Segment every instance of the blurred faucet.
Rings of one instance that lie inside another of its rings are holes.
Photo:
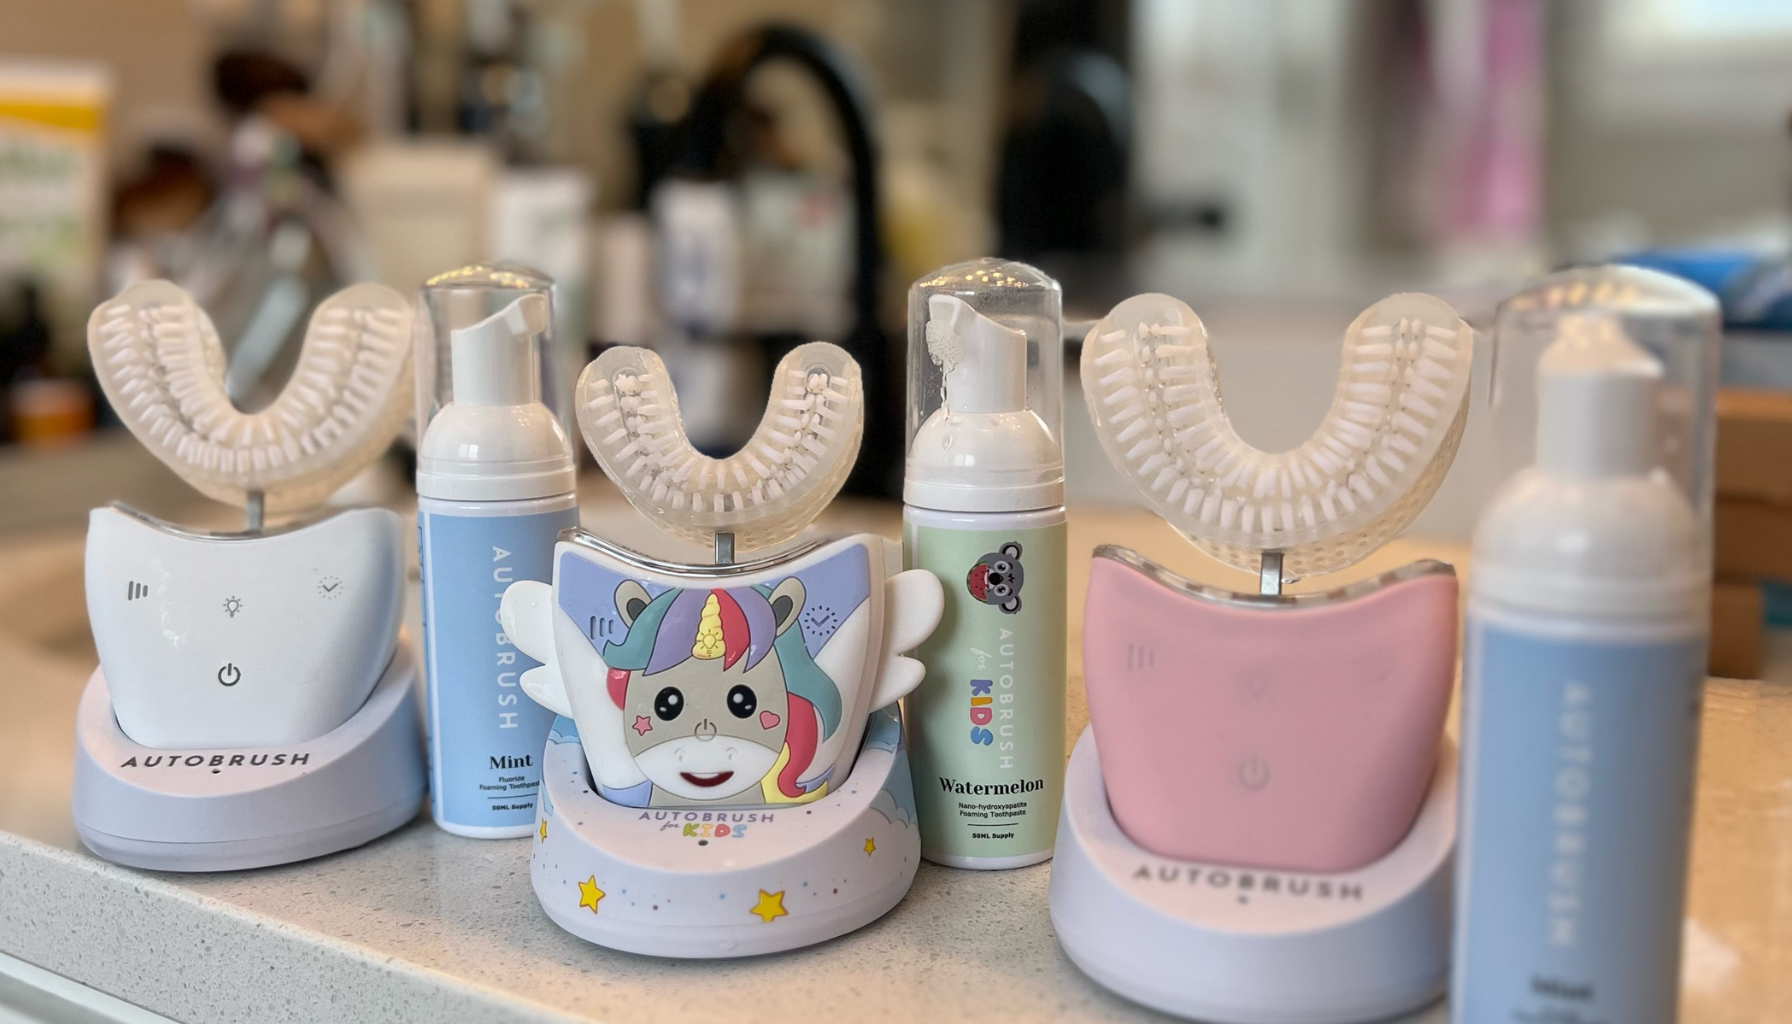
[[[738,154],[730,152],[729,124],[747,109],[747,82],[757,69],[774,62],[788,62],[811,76],[824,92],[838,122],[850,159],[853,242],[849,324],[838,341],[863,367],[866,404],[865,433],[858,461],[846,487],[857,494],[899,495],[902,458],[902,412],[903,346],[893,345],[878,321],[878,296],[884,257],[879,218],[876,147],[868,108],[856,75],[842,52],[819,36],[798,27],[773,24],[753,29],[727,43],[712,65],[678,131],[677,153],[668,177],[685,182],[719,182],[734,171]],[[764,368],[773,367],[784,352],[809,338],[781,332],[759,336]]]

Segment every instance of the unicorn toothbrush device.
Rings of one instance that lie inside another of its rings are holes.
[[[1227,421],[1203,324],[1185,304],[1161,294],[1132,297],[1089,330],[1080,365],[1089,409],[1104,450],[1157,512],[1206,553],[1261,576],[1261,593],[1239,594],[1190,582],[1120,547],[1096,549],[1085,611],[1084,670],[1091,724],[1074,748],[1068,772],[1049,901],[1059,941],[1084,972],[1123,995],[1170,1013],[1227,1023],[1330,1024],[1384,1018],[1437,998],[1448,976],[1450,861],[1454,843],[1455,753],[1442,732],[1455,672],[1457,583],[1450,566],[1429,560],[1323,593],[1282,595],[1284,581],[1348,567],[1399,533],[1423,507],[1450,466],[1466,416],[1473,333],[1443,301],[1406,293],[1372,305],[1348,328],[1336,398],[1314,436],[1293,451],[1268,455],[1240,440]]]
[[[629,501],[671,533],[714,547],[714,564],[681,564],[646,557],[579,530],[564,531],[554,551],[553,583],[513,583],[504,593],[500,622],[519,650],[542,664],[521,677],[525,693],[559,716],[548,735],[531,876],[541,907],[561,927],[596,944],[637,953],[692,958],[741,956],[795,948],[843,934],[880,917],[905,895],[921,856],[913,791],[896,702],[920,681],[922,665],[901,655],[927,639],[944,607],[940,583],[926,571],[901,571],[897,547],[870,533],[806,543],[738,561],[736,555],[792,542],[836,493],[857,455],[864,407],[858,367],[838,346],[814,342],[794,349],[777,367],[766,413],[755,436],[734,456],[719,461],[696,453],[686,438],[664,365],[646,349],[612,348],[585,369],[576,388],[577,417],[588,445]]]
[[[326,300],[313,315],[292,381],[268,408],[250,415],[236,410],[224,394],[224,354],[210,320],[190,297],[167,281],[147,281],[96,308],[89,322],[89,344],[99,381],[122,419],[150,450],[206,495],[245,506],[249,527],[242,533],[199,533],[117,505],[92,511],[85,572],[89,618],[101,661],[79,703],[72,815],[84,844],[103,857],[131,866],[180,871],[227,870],[290,862],[358,845],[410,821],[422,800],[424,780],[413,690],[415,667],[400,638],[404,527],[390,510],[353,509],[264,528],[263,512],[310,510],[382,451],[402,424],[408,402],[411,311],[403,297],[378,285],[355,285]]]

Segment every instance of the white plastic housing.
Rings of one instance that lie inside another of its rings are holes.
[[[906,893],[921,860],[913,788],[896,708],[889,707],[870,714],[861,749],[841,787],[800,808],[641,809],[610,803],[593,791],[578,731],[569,719],[557,719],[546,746],[539,824],[530,861],[532,887],[549,919],[573,935],[603,946],[651,956],[703,959],[757,955],[809,946],[862,927],[892,909]]]
[[[316,739],[348,720],[363,703],[392,658],[401,619],[405,530],[398,516],[386,509],[352,509],[315,522],[261,534],[198,535],[114,505],[90,513],[84,579],[89,619],[119,726],[137,744],[169,750],[290,745]]]
[[[579,376],[576,405],[580,428],[592,453],[629,501],[664,529],[681,538],[708,546],[717,532],[732,532],[736,552],[774,546],[797,536],[835,497],[856,459],[863,431],[863,395],[859,366],[842,348],[827,342],[811,342],[794,349],[778,363],[764,416],[752,438],[736,454],[721,460],[699,454],[685,435],[676,393],[660,356],[644,348],[618,347],[607,350]]]
[[[375,283],[353,285],[326,299],[312,315],[296,368],[274,403],[254,414],[237,411],[225,392],[226,355],[210,317],[180,287],[163,279],[138,282],[94,310],[88,324],[89,347],[98,380],[118,415],[144,445],[200,491],[222,502],[243,505],[247,491],[262,491],[268,512],[315,507],[385,450],[405,419],[413,313],[403,296]]]
[[[908,451],[903,498],[908,505],[950,512],[1011,512],[1051,508],[1063,503],[1061,293],[1057,282],[1027,264],[987,258],[947,267],[914,282],[909,293]]]
[[[1187,305],[1168,295],[1146,294],[1127,299],[1091,328],[1083,346],[1081,377],[1095,431],[1111,461],[1130,479],[1149,505],[1201,549],[1232,566],[1257,573],[1264,551],[1282,552],[1285,579],[1335,571],[1358,561],[1401,532],[1431,499],[1452,462],[1466,421],[1474,331],[1444,302],[1428,295],[1408,293],[1387,297],[1361,313],[1345,332],[1339,382],[1326,417],[1308,440],[1292,451],[1266,454],[1242,440],[1232,428],[1221,401],[1218,373],[1202,322]]]
[[[1537,463],[1540,455],[1561,432],[1539,433],[1539,391],[1532,386],[1543,351],[1557,339],[1563,316],[1591,314],[1612,317],[1623,336],[1660,363],[1661,381],[1655,398],[1654,459],[1683,492],[1704,532],[1709,533],[1713,503],[1714,402],[1718,376],[1721,318],[1716,297],[1696,284],[1661,272],[1628,266],[1606,265],[1571,269],[1540,279],[1501,303],[1495,317],[1493,367],[1488,389],[1501,474],[1507,477]]]
[[[360,845],[414,820],[425,791],[424,753],[417,723],[416,662],[402,644],[369,696],[346,722],[317,738],[292,744],[169,751],[135,742],[118,727],[105,670],[97,668],[82,695],[77,713],[72,815],[82,842],[101,857],[136,868],[187,872],[239,870],[300,861]]]

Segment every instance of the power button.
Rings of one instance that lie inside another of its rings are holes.
[[[227,687],[235,686],[241,679],[241,670],[232,663],[227,663],[217,672],[217,679],[220,684]]]

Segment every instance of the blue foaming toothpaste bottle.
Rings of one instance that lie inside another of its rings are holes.
[[[531,291],[487,319],[452,333],[452,398],[430,419],[420,448],[417,473],[419,549],[422,581],[431,811],[436,824],[451,833],[478,838],[520,837],[533,831],[540,789],[542,754],[553,715],[522,694],[520,675],[538,664],[515,647],[497,620],[502,593],[519,580],[550,581],[553,547],[561,530],[579,525],[572,448],[562,423],[540,400],[540,373],[535,341],[551,324],[547,295]]]
[[[1615,315],[1563,313],[1538,369],[1537,462],[1498,493],[1477,530],[1471,572],[1464,655],[1463,778],[1451,1019],[1456,1024],[1667,1024],[1675,1019],[1689,834],[1707,633],[1710,559],[1699,519],[1681,486],[1661,467],[1660,362],[1628,338]]]

